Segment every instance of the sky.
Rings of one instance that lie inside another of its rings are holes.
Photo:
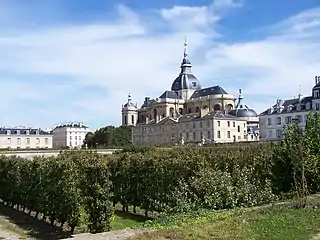
[[[310,96],[315,76],[320,75],[320,0],[165,0],[159,1],[139,0],[0,0],[0,83],[1,87],[0,102],[0,125],[50,128],[57,124],[74,121],[84,123],[93,129],[108,125],[121,125],[121,107],[127,100],[127,96],[130,91],[134,102],[140,106],[146,96],[157,98],[166,90],[170,90],[172,82],[179,75],[185,35],[188,40],[189,57],[193,65],[193,71],[204,87],[220,85],[229,93],[236,95],[241,87],[246,104],[259,113],[275,103],[277,98],[285,99],[297,96],[301,88],[303,96]]]

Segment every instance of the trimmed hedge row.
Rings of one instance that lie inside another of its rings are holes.
[[[232,208],[238,206],[250,206],[267,203],[276,198],[272,190],[272,145],[253,145],[228,148],[223,147],[193,148],[155,149],[133,153],[121,153],[116,157],[110,160],[109,164],[113,186],[113,201],[114,205],[119,202],[127,209],[132,205],[134,210],[138,207],[145,210],[146,215],[150,212],[177,212],[205,208],[213,209]]]
[[[37,219],[40,213],[43,215],[42,219],[45,220],[49,219],[52,224],[59,222],[62,227],[67,221],[72,233],[85,217],[87,219],[84,223],[91,232],[101,232],[110,229],[110,218],[112,214],[110,200],[110,189],[111,183],[109,179],[109,173],[106,162],[101,155],[93,152],[65,151],[57,157],[35,157],[32,160],[14,156],[7,157],[2,155],[0,158],[0,197],[5,204],[23,211],[27,209],[29,213],[34,212]]]
[[[112,205],[122,204],[124,210],[129,210],[132,206],[134,213],[137,208],[144,210],[147,216],[149,212],[172,213],[203,209],[225,209],[237,207],[246,207],[268,203],[296,190],[301,176],[306,179],[301,186],[307,186],[309,194],[320,190],[320,152],[319,148],[320,130],[320,115],[316,115],[307,125],[304,136],[297,125],[286,131],[286,141],[282,144],[276,143],[238,144],[225,146],[219,145],[208,147],[147,148],[128,149],[111,156],[105,156],[89,151],[63,151],[56,157],[37,157],[32,160],[15,157],[0,157],[0,198],[8,205],[21,209],[36,212],[36,217],[41,213],[44,219],[49,218],[51,223],[58,222],[62,225],[67,222],[73,232],[75,227],[85,224],[91,232],[100,232],[110,230],[110,221],[112,213]]]

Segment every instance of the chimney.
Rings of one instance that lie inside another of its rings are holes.
[[[203,107],[205,108],[201,108],[200,111],[200,117],[202,117],[208,114],[209,110],[209,108],[207,107]]]

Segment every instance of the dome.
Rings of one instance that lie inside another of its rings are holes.
[[[234,116],[237,117],[257,117],[257,114],[253,109],[245,108],[240,109],[242,108],[238,109],[235,109],[230,111],[229,114]]]
[[[188,89],[193,90],[197,90],[201,89],[201,86],[199,80],[191,73],[180,73],[180,74],[174,81],[171,88],[172,91],[178,91]]]
[[[125,108],[136,108],[136,106],[131,102],[129,102],[125,104],[122,106]]]
[[[137,110],[137,105],[133,103],[131,98],[131,94],[129,92],[128,96],[128,100],[127,103],[125,103],[122,107],[123,110]]]
[[[239,89],[239,93],[238,102],[236,108],[230,111],[229,114],[236,117],[256,117],[258,116],[256,112],[252,109],[251,109],[246,105],[243,102],[242,91],[243,90]]]
[[[174,81],[171,88],[172,91],[189,90],[197,90],[201,89],[201,86],[199,81],[194,75],[191,70],[192,66],[192,65],[188,57],[187,50],[187,43],[185,40],[184,47],[184,54],[183,59],[180,66],[181,70],[180,74],[179,75]]]

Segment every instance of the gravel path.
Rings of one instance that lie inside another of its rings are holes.
[[[131,229],[127,229],[125,230],[113,231],[96,234],[79,234],[75,235],[71,238],[68,238],[68,240],[114,240],[127,240],[131,237],[139,235],[144,233],[151,232],[153,231],[151,230],[147,230],[149,231],[143,230],[137,230]]]
[[[26,239],[24,235],[25,234],[18,234],[18,232],[24,233],[23,232],[23,230],[19,229],[16,225],[10,222],[5,216],[1,215],[0,216],[0,239],[7,240],[13,240]]]

